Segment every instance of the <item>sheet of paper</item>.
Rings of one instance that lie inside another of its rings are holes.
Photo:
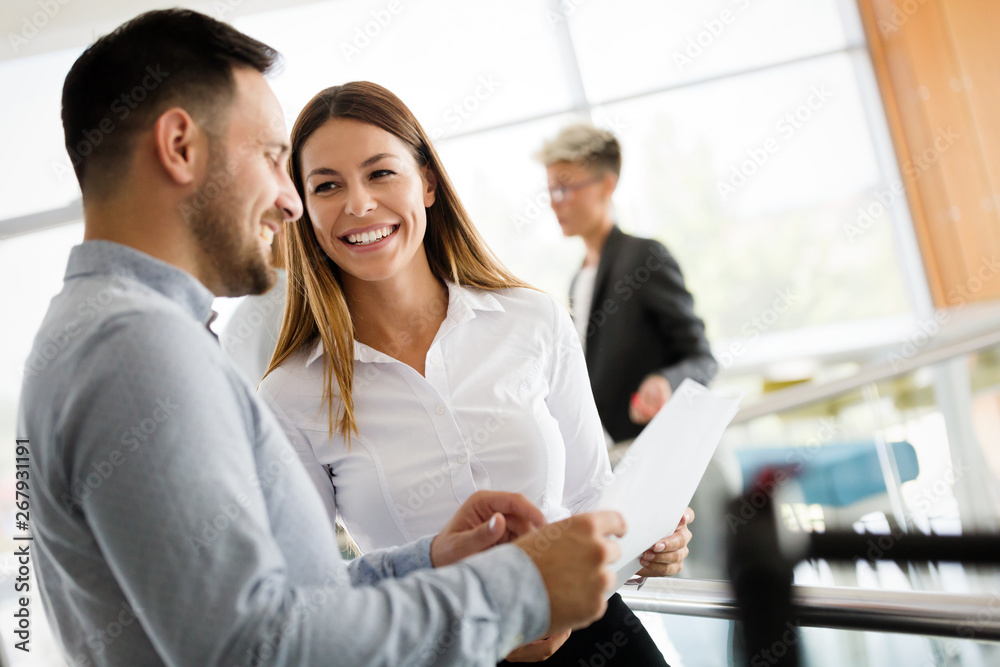
[[[628,533],[619,541],[623,556],[611,566],[618,576],[617,589],[640,568],[639,556],[659,539],[671,534],[678,524],[711,460],[724,431],[737,412],[742,393],[735,397],[724,397],[687,378],[636,439],[615,469],[615,480],[604,491],[595,508],[617,510],[625,517]]]

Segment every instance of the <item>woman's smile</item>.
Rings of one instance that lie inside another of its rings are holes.
[[[339,237],[342,242],[350,247],[354,250],[372,250],[383,247],[389,243],[389,239],[396,233],[400,226],[399,224],[391,224],[389,225],[380,225],[363,229],[353,230]]]

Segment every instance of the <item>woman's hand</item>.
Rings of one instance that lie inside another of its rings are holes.
[[[535,528],[543,527],[547,523],[541,511],[521,494],[487,491],[480,491],[469,497],[439,534],[433,540],[431,546],[431,560],[434,567],[448,565],[498,544],[508,542]]]
[[[572,632],[566,631],[520,646],[504,658],[509,662],[537,662],[545,660],[552,656],[567,640]]]
[[[687,527],[694,519],[694,511],[689,507],[682,518],[680,523],[673,534],[658,541],[640,557],[640,562],[644,567],[635,574],[646,577],[654,577],[673,576],[682,570],[683,562],[689,552],[687,546],[692,538],[692,533]]]
[[[632,397],[629,408],[629,417],[635,424],[647,424],[672,396],[672,390],[668,381],[662,375],[650,375],[645,379]]]

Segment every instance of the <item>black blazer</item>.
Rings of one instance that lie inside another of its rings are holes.
[[[660,242],[626,235],[616,225],[606,239],[599,262],[586,335],[586,359],[593,392],[603,425],[616,442],[636,437],[644,426],[632,422],[628,415],[631,396],[649,374],[657,373],[665,377],[674,390],[687,377],[707,385],[715,375],[717,366],[705,335],[703,322],[694,312],[693,297],[687,290],[678,264]]]

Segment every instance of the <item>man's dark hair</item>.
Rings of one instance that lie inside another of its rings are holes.
[[[182,107],[213,136],[220,131],[227,106],[234,99],[236,88],[233,67],[248,67],[266,74],[280,58],[277,51],[222,22],[190,10],[170,9],[141,14],[91,45],[75,62],[65,80],[62,98],[62,116],[66,147],[81,187],[86,192],[109,194],[126,172],[137,133],[149,128],[163,111],[174,106]]]

